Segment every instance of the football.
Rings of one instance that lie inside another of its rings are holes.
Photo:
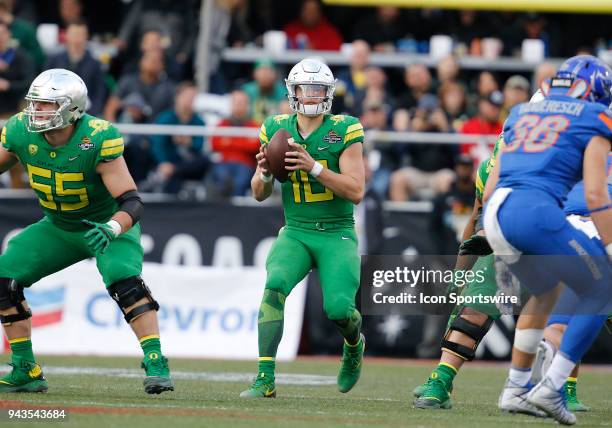
[[[266,149],[266,156],[271,172],[278,181],[283,182],[287,180],[289,172],[285,167],[285,156],[286,152],[291,150],[291,149],[288,143],[288,139],[292,138],[290,133],[284,129],[278,129],[270,139]]]

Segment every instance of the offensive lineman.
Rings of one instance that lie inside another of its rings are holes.
[[[87,89],[82,79],[72,72],[64,69],[52,69],[43,72],[33,81],[26,96],[27,106],[24,111],[11,117],[1,132],[0,172],[6,171],[18,162],[22,163],[29,176],[30,185],[37,195],[45,215],[43,219],[29,226],[9,241],[8,248],[0,257],[0,318],[12,351],[12,371],[0,380],[0,392],[45,392],[49,385],[33,355],[31,337],[31,313],[22,291],[42,278],[93,256],[109,293],[118,304],[139,341],[144,353],[142,365],[146,373],[144,388],[147,393],[156,394],[174,389],[166,358],[162,355],[156,311],[159,307],[141,278],[143,252],[140,242],[140,218],[143,206],[135,185],[123,158],[123,139],[117,130],[108,122],[86,114]]]
[[[293,151],[286,153],[286,169],[291,171],[290,180],[282,184],[282,195],[286,224],[280,231],[266,262],[267,278],[258,321],[259,361],[258,374],[249,388],[239,395],[244,398],[275,397],[275,357],[282,335],[285,298],[313,267],[317,267],[320,275],[326,315],[338,328],[344,339],[342,362],[337,381],[339,390],[344,393],[351,390],[360,377],[365,340],[361,332],[361,316],[355,307],[355,298],[359,285],[359,261],[353,215],[353,204],[359,203],[363,197],[365,184],[362,155],[363,127],[355,117],[328,114],[331,108],[335,85],[335,80],[329,68],[321,62],[313,59],[306,59],[293,66],[286,81],[290,106],[296,114],[268,117],[261,128],[260,141],[262,145],[257,156],[258,166],[251,182],[254,198],[259,201],[265,200],[273,191],[273,176],[269,174],[269,166],[265,156],[265,146],[278,129],[287,129],[294,141],[288,140]]]

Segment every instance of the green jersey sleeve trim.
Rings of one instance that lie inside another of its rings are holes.
[[[348,147],[351,144],[364,141],[364,132],[363,127],[361,123],[357,121],[357,122],[352,124],[347,127],[345,132],[344,139],[344,145]]]

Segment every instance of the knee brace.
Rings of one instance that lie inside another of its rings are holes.
[[[452,353],[467,361],[472,361],[475,357],[475,353],[480,343],[491,327],[493,320],[490,316],[481,327],[461,317],[461,311],[453,321],[446,333],[441,343],[442,349]],[[475,344],[471,348],[448,340],[453,330],[461,332],[474,340]]]
[[[0,315],[0,323],[10,325],[11,323],[27,319],[32,316],[31,311],[26,309],[21,302],[25,299],[23,292],[23,288],[16,280],[9,278],[0,278],[0,310],[5,310],[14,307],[18,310],[18,314]]]
[[[156,311],[159,309],[159,305],[152,296],[150,291],[143,281],[140,277],[134,276],[111,284],[107,289],[110,295],[117,303],[124,314],[124,318],[128,324],[134,319],[144,313],[152,310]],[[126,313],[127,309],[143,298],[147,298],[149,302],[140,305],[132,309]]]

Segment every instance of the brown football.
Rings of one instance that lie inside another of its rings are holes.
[[[292,138],[290,133],[286,130],[281,128],[282,129],[277,130],[270,139],[266,149],[266,156],[271,172],[278,181],[283,182],[287,180],[289,172],[285,167],[285,156],[286,152],[291,150],[287,139]]]

